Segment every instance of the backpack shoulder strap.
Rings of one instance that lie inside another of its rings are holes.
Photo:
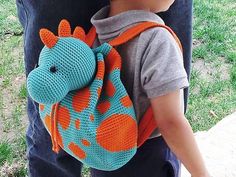
[[[167,29],[172,35],[175,39],[181,50],[182,51],[183,51],[181,43],[177,36],[171,28],[165,25],[154,22],[151,22],[147,21],[138,24],[130,28],[125,31],[119,36],[110,41],[109,44],[114,47],[125,43],[137,36],[144,31],[150,28],[157,27],[161,27]],[[86,36],[86,43],[91,47],[93,44],[95,40],[96,36],[96,28],[93,26],[92,26]]]
[[[167,29],[172,35],[175,39],[181,50],[182,52],[182,46],[180,41],[177,36],[171,28],[165,25],[154,22],[150,22],[146,21],[148,22],[143,22],[136,25],[130,28],[125,31],[119,36],[110,41],[109,44],[113,46],[117,46],[125,43],[137,36],[142,32],[150,28],[157,27],[161,27]]]
[[[177,36],[171,28],[165,25],[153,22],[142,22],[130,28],[125,31],[119,36],[110,41],[109,44],[114,47],[125,43],[137,36],[142,32],[150,28],[156,27],[160,27],[164,28],[170,32],[176,41],[180,48],[183,53],[183,51],[182,46],[180,41]],[[157,125],[154,117],[153,112],[151,105],[150,105],[144,114],[139,124],[138,131],[138,139],[137,146],[140,147],[150,136],[157,127],[159,125]]]
[[[138,24],[130,28],[125,31],[119,36],[110,41],[109,44],[114,47],[125,43],[137,36],[142,32],[150,28],[157,27],[161,27],[167,29],[172,35],[175,39],[181,50],[182,51],[183,51],[181,43],[176,34],[175,34],[171,28],[165,25],[154,22],[150,22],[146,21]],[[149,138],[152,133],[157,127],[159,125],[157,125],[153,115],[153,111],[151,106],[149,106],[149,107],[144,114],[139,124],[138,131],[138,139],[137,146],[139,147]],[[93,44],[95,40],[96,36],[96,29],[93,25],[92,27],[89,31],[86,37],[86,41],[90,48]]]

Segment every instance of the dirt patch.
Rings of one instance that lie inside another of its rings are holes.
[[[0,122],[1,126],[0,127],[0,139],[5,138],[10,140],[14,139],[14,135],[18,133],[20,133],[16,131],[25,127],[27,122],[26,119],[27,118],[25,108],[26,100],[24,100],[20,99],[18,94],[19,94],[20,89],[25,82],[25,76],[26,75],[22,74],[14,78],[11,78],[10,85],[5,88],[2,89],[2,104]],[[20,115],[21,114],[19,119],[18,122],[20,125],[17,124],[14,119],[14,115],[17,107],[22,110],[19,111]]]
[[[222,80],[229,80],[230,78],[230,64],[226,63],[224,58],[222,56],[221,58],[217,58],[217,60],[216,62],[212,62],[208,63],[206,62],[202,59],[197,60],[192,63],[192,69],[195,70],[199,71],[200,77],[209,82],[214,82],[216,78]]]
[[[26,163],[15,162],[11,164],[10,164],[6,162],[1,168],[0,166],[0,177],[8,177],[21,176],[23,172],[20,172],[23,170],[27,168],[26,165]]]
[[[193,43],[192,41],[193,45],[193,49],[198,47],[203,44],[203,41],[198,39],[193,39]]]

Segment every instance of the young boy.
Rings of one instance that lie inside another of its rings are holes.
[[[91,169],[92,176],[97,177],[158,177],[176,177],[180,175],[180,164],[177,156],[190,172],[193,177],[208,177],[209,175],[206,169],[202,158],[195,141],[192,130],[184,115],[183,102],[183,89],[189,86],[186,72],[184,68],[182,54],[180,49],[170,32],[163,28],[159,27],[155,27],[142,32],[139,36],[124,44],[116,48],[121,55],[122,63],[121,78],[134,104],[135,110],[139,122],[150,103],[153,109],[154,116],[158,126],[151,136],[138,150],[136,155],[124,166],[117,170],[109,172]],[[95,27],[98,35],[93,47],[100,45],[105,42],[108,42],[119,35],[128,28],[141,22],[146,21],[151,21],[164,24],[163,20],[154,13],[166,11],[175,0],[110,0],[110,6],[105,7],[100,10],[92,17],[91,22]]]

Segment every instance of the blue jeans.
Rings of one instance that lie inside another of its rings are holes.
[[[98,10],[109,3],[109,0],[101,0],[97,1],[85,0],[62,0],[58,1],[52,0],[16,0],[19,19],[24,29],[24,38],[25,72],[27,77],[29,73],[34,67],[38,61],[39,54],[43,46],[39,37],[39,29],[45,27],[57,34],[57,27],[61,19],[65,18],[69,20],[73,29],[77,25],[82,26],[87,31],[91,27],[90,20],[91,16]],[[29,119],[29,124],[26,135],[27,145],[27,152],[29,176],[36,177],[77,177],[81,176],[81,170],[82,164],[62,150],[56,155],[51,149],[51,139],[39,117],[38,108],[38,104],[29,97],[27,99],[27,112]],[[143,146],[139,148],[135,156],[123,167],[117,170],[110,172],[106,172],[94,169],[90,170],[93,177],[142,177],[146,176],[151,177],[177,177],[179,173],[180,164],[176,156],[172,153],[162,137],[158,137],[146,141]],[[164,20],[178,35],[183,45],[184,51],[184,65],[189,79],[191,64],[192,23],[192,0],[177,0],[169,11],[160,14]],[[187,108],[188,94],[188,88],[184,88],[184,93],[185,113]]]

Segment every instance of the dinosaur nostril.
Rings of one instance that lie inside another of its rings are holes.
[[[55,73],[57,70],[55,66],[51,66],[50,68],[50,72]]]

